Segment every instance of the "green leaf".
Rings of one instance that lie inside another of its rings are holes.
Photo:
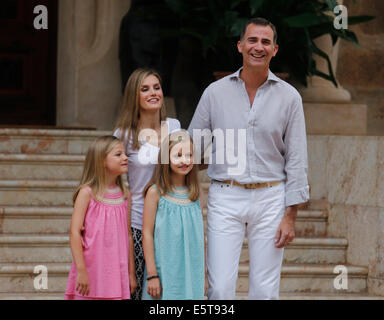
[[[331,36],[335,33],[336,29],[334,27],[333,22],[329,22],[325,23],[310,27],[309,29],[311,37],[309,38],[314,39],[326,34],[330,34]]]
[[[182,34],[181,30],[170,29],[162,28],[164,29],[160,30],[159,34],[161,38],[167,38],[180,37]]]
[[[236,20],[239,14],[238,12],[234,11],[226,11],[223,16],[225,23],[226,24],[230,23],[234,23]]]
[[[230,9],[233,9],[237,7],[242,1],[243,3],[243,0],[232,0],[230,5]]]
[[[236,22],[232,24],[230,31],[232,36],[236,37],[240,37],[241,33],[245,26],[248,20],[248,18],[238,18]]]
[[[305,29],[306,47],[305,46],[307,53],[307,76],[309,72],[309,71],[314,69],[316,68],[315,66],[316,64],[314,60],[313,59],[312,40],[311,40],[308,29]]]
[[[337,35],[333,34],[331,34],[332,42],[333,47],[336,43],[339,37]]]
[[[338,87],[337,83],[333,81],[333,78],[329,75],[318,70],[319,69],[314,69],[312,72],[313,75],[316,75],[328,80],[334,83],[336,87]]]
[[[332,81],[336,87],[338,87],[333,71],[332,65],[330,60],[328,56],[325,52],[320,49],[311,41],[312,43],[312,50],[313,52],[326,60],[328,65],[328,69],[329,75],[326,75],[330,78],[325,78]],[[318,71],[317,75],[321,75],[318,73],[323,73],[316,69],[317,73]]]
[[[201,34],[195,31],[194,29],[193,29],[184,28],[180,29],[180,31],[182,34],[189,35],[200,40],[203,40],[204,39],[204,35]]]
[[[375,16],[370,16],[364,15],[362,16],[354,16],[348,17],[348,25],[353,25],[370,21],[376,18]]]
[[[297,28],[302,28],[314,26],[326,23],[327,22],[333,21],[331,17],[324,15],[319,15],[312,13],[304,13],[302,14],[286,18],[283,19],[283,23],[288,26],[290,27]]]
[[[328,80],[332,81],[336,87],[338,87],[337,82],[334,75],[331,62],[327,54],[323,51],[317,47],[310,37],[309,31],[305,29],[305,34],[307,41],[308,48],[308,52],[311,56],[308,57],[308,64],[309,62],[308,69],[311,75],[317,75]],[[313,53],[323,58],[327,61],[329,74],[328,75],[316,69],[316,64],[312,57]]]
[[[250,5],[251,13],[252,17],[263,4],[264,2],[264,0],[250,0]]]
[[[331,12],[334,12],[334,8],[340,4],[335,0],[325,0],[326,4],[327,2],[328,7]]]
[[[178,14],[182,14],[186,12],[188,9],[188,8],[185,2],[181,0],[165,0],[166,5],[174,12]]]
[[[336,30],[335,33],[337,35],[341,38],[348,41],[353,43],[358,46],[359,46],[359,43],[356,34],[353,32],[348,30],[340,29],[341,30]]]

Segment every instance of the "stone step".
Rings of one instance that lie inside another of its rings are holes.
[[[334,282],[339,273],[334,273],[335,265],[325,264],[327,265],[297,264],[299,265],[283,265],[281,275],[280,292],[299,293],[335,293],[333,294],[342,293],[366,293],[367,289],[367,282],[368,268],[346,265],[348,272],[348,288],[345,290],[337,290],[334,286]],[[249,266],[243,264],[239,266],[239,277],[237,283],[237,292],[248,292],[248,282]]]
[[[294,293],[298,295],[302,294],[315,293],[321,295],[336,294],[344,294],[356,293],[365,295],[367,290],[366,281],[368,270],[363,267],[347,266],[348,270],[348,290],[339,290],[335,289],[333,283],[337,275],[333,273],[334,266],[326,265],[320,265],[316,266],[308,265],[290,266],[285,265],[282,269],[280,291],[282,295],[290,294]],[[25,294],[32,293],[38,294],[47,293],[62,293],[65,291],[70,265],[69,263],[56,263],[34,264],[30,263],[18,264],[2,264],[0,266],[0,293],[8,294],[10,293],[17,294],[21,293]],[[47,290],[36,290],[34,287],[34,280],[40,275],[38,270],[34,273],[35,268],[40,264],[46,267],[48,282],[48,286]],[[248,266],[241,265],[239,268],[239,277],[237,285],[238,294],[244,295],[248,290]]]
[[[327,211],[317,210],[298,210],[295,226],[295,232],[297,237],[325,237],[327,234],[327,224],[328,218]]]
[[[384,297],[377,296],[373,296],[361,294],[341,294],[315,294],[311,293],[307,294],[294,294],[284,293],[280,295],[280,300],[384,300]],[[64,294],[62,293],[32,294],[34,293],[4,293],[0,295],[0,301],[9,300],[64,300]],[[238,293],[236,296],[236,300],[248,300],[248,297],[246,293]]]
[[[41,234],[58,234],[63,233],[68,234],[70,225],[70,221],[73,211],[72,203],[71,206],[54,207],[34,206],[0,206],[0,217],[2,221],[0,225],[0,232],[4,234],[24,234],[28,233],[32,234],[36,233]],[[296,237],[303,237],[303,232],[305,237],[323,237],[326,229],[326,217],[322,211],[299,211],[296,223]],[[204,209],[204,220],[206,220],[206,209]]]
[[[36,263],[40,264],[54,262],[70,263],[72,260],[70,245],[68,235],[0,235],[0,263]]]
[[[34,269],[42,264],[30,264],[32,263],[17,264],[13,263],[7,264],[0,263],[0,293],[7,294],[11,293],[16,294],[20,293],[25,294],[33,293],[39,295],[51,294],[52,293],[64,294],[68,276],[70,269],[70,264],[66,263],[47,263],[43,264],[47,271],[48,287],[47,289],[35,289],[35,281],[38,282],[42,275],[41,271]]]
[[[7,154],[73,154],[80,155],[86,153],[91,143],[98,137],[105,135],[109,135],[113,132],[108,131],[78,130],[39,129],[26,129],[2,128],[0,131],[0,153]]]
[[[33,155],[25,154],[0,154],[0,177],[4,180],[10,180],[14,179],[21,180],[31,180],[35,179],[42,180],[47,179],[54,180],[80,180],[82,172],[85,156],[81,155],[54,155],[32,154]]]
[[[307,293],[303,294],[291,293],[280,293],[280,300],[384,300],[384,297],[377,296],[373,296],[368,294],[352,293],[346,294],[342,292],[334,294],[327,294]],[[238,293],[236,296],[236,300],[248,300],[248,296],[247,293]],[[0,298],[1,300],[1,295]]]
[[[346,250],[349,242],[345,239],[331,238],[295,238],[291,244],[284,250],[284,264],[343,264],[346,260]],[[245,239],[240,259],[240,263],[249,263],[248,241]]]
[[[0,180],[0,207],[17,205],[20,206],[72,206],[72,197],[75,190],[79,183],[78,181],[62,180]]]
[[[72,258],[69,240],[69,236],[61,234],[51,235],[22,234],[16,235],[6,235],[2,234],[0,237],[0,262],[10,262],[14,263],[18,262],[22,263],[33,262],[45,263],[46,262],[71,262]],[[345,262],[345,250],[347,246],[347,241],[343,239],[333,239],[329,238],[323,239],[314,239],[296,238],[284,251],[284,263],[295,263],[318,264],[324,263],[335,264],[341,264]],[[245,241],[241,256],[241,263],[246,263],[249,261],[248,254],[248,244],[246,239]]]
[[[0,225],[0,233],[5,234],[15,234],[13,235],[22,234],[63,234],[68,235],[70,228],[70,223],[73,211],[73,207],[19,207],[0,207],[0,218],[2,222]]]
[[[0,294],[0,301],[9,301],[30,300],[64,300],[64,294],[62,293],[48,293],[44,294],[42,293],[38,294],[30,293],[18,293],[20,294],[14,293],[4,293]]]
[[[295,225],[295,231],[296,237],[325,237],[327,233],[327,219],[328,219],[326,211],[318,210],[299,210],[298,213]],[[203,209],[205,226],[206,226],[207,207]]]

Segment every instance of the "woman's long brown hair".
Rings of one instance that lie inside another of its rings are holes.
[[[138,150],[140,148],[138,127],[140,118],[140,92],[143,82],[148,76],[152,75],[158,78],[161,86],[161,77],[156,70],[140,68],[135,70],[129,78],[125,88],[122,107],[121,111],[114,130],[119,130],[120,134],[120,138],[126,146],[132,138],[132,144],[131,148],[134,150]],[[166,109],[163,101],[163,104],[160,110],[160,123],[166,119]]]

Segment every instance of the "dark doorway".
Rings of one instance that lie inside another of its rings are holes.
[[[2,0],[0,15],[0,125],[56,125],[56,72],[57,50],[57,22],[58,0]],[[42,4],[48,8],[48,30],[34,28],[34,19],[39,15],[34,13],[34,7]]]

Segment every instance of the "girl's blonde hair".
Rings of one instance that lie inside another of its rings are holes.
[[[122,108],[114,130],[120,130],[121,138],[127,145],[132,138],[132,150],[138,150],[140,146],[138,139],[139,134],[138,127],[140,116],[140,91],[144,80],[151,75],[157,77],[161,85],[162,81],[160,75],[154,69],[149,69],[139,68],[132,73],[127,82],[124,93]],[[166,110],[164,102],[163,103],[160,110],[160,123],[166,119]]]
[[[191,146],[192,152],[194,155],[194,146],[193,141],[189,135],[185,130],[180,130],[170,134],[164,140],[161,145],[158,160],[158,164],[156,165],[154,173],[151,180],[147,185],[144,190],[144,197],[151,186],[155,185],[161,194],[161,195],[165,195],[168,191],[172,191],[170,160],[170,152],[174,146],[185,141],[189,141]],[[194,201],[199,200],[200,190],[198,178],[198,167],[195,163],[192,169],[186,176],[186,185],[189,190],[189,200]],[[169,161],[162,162],[164,159]]]
[[[95,140],[91,145],[87,153],[80,183],[73,196],[73,202],[74,204],[81,188],[87,186],[91,188],[93,196],[96,198],[103,195],[107,187],[106,184],[106,170],[104,164],[106,158],[108,154],[117,144],[122,143],[119,139],[113,136],[104,136]],[[116,183],[121,189],[126,199],[128,195],[128,189],[123,180],[121,175],[117,177]]]

